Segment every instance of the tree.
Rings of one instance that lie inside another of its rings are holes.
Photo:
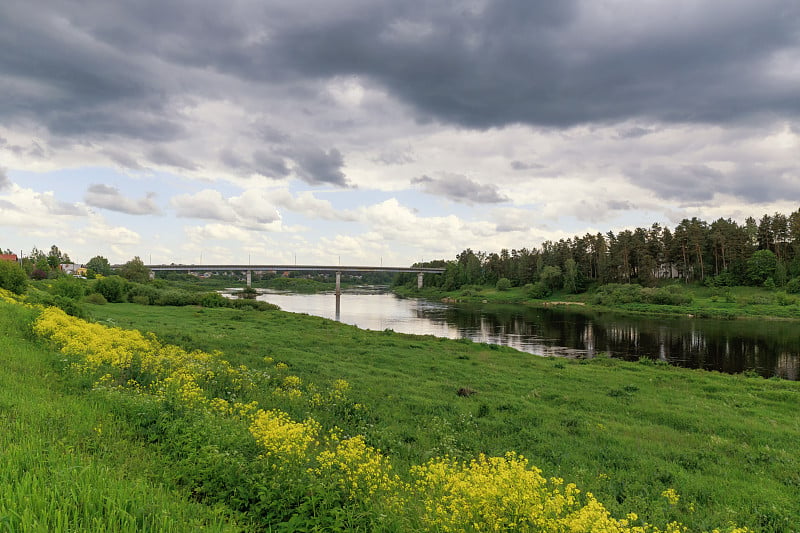
[[[562,273],[560,268],[555,266],[545,266],[540,273],[540,281],[551,291],[559,287],[561,283]]]
[[[121,302],[125,293],[125,280],[119,276],[114,275],[96,280],[92,287],[93,291],[102,295],[109,302]]]
[[[112,274],[112,270],[111,266],[109,262],[105,257],[101,256],[96,256],[91,258],[86,265],[86,268],[93,271],[95,274],[99,274],[103,276],[108,276]]]
[[[566,291],[573,294],[578,292],[578,271],[577,264],[571,257],[565,260],[565,266],[563,280],[563,286]]]
[[[11,261],[0,260],[0,288],[8,290],[16,294],[23,294],[27,286],[27,275],[21,266],[17,262]]]
[[[140,258],[137,256],[127,262],[118,269],[118,274],[127,280],[139,283],[146,283],[150,281],[150,269],[148,269]]]
[[[756,285],[761,285],[769,278],[773,277],[777,268],[778,261],[776,255],[770,250],[757,250],[747,262],[747,277],[751,284]]]
[[[70,263],[71,261],[68,255],[61,252],[59,248],[55,245],[52,245],[50,251],[47,255],[47,262],[52,270],[58,269],[59,265],[65,263]]]

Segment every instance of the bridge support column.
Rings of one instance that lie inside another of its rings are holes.
[[[149,278],[150,280],[154,280],[155,278],[155,271],[151,270],[149,272]]]
[[[336,276],[335,293],[337,297],[340,296],[341,292],[340,286],[341,282],[341,272],[337,271]]]
[[[252,271],[248,270],[246,272],[246,283],[247,287],[251,287],[252,285]]]
[[[417,275],[417,283],[418,289],[422,289],[423,287],[423,283],[424,273],[422,272],[418,272]]]

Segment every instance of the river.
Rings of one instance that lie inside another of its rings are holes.
[[[652,318],[561,308],[532,308],[516,305],[481,305],[455,304],[410,298],[400,298],[380,288],[358,288],[343,291],[338,311],[333,293],[301,294],[259,290],[258,299],[277,304],[285,311],[310,314],[373,330],[391,329],[396,332],[429,335],[452,338],[468,338],[476,342],[500,344],[536,355],[590,358],[602,354],[628,360],[648,358],[686,367],[735,373],[752,370],[766,377],[778,376],[793,380],[800,378],[800,327],[794,322],[753,320],[728,321],[684,318]]]

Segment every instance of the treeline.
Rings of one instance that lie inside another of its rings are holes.
[[[680,280],[687,283],[698,282],[715,286],[758,285],[781,287],[791,283],[787,289],[800,289],[800,213],[800,209],[787,216],[780,213],[765,215],[758,221],[751,217],[742,224],[722,217],[710,223],[697,218],[685,219],[672,229],[655,223],[648,228],[585,235],[543,243],[541,248],[503,249],[498,253],[476,252],[467,248],[451,261],[435,261],[415,266],[445,267],[445,274],[426,277],[425,284],[445,290],[455,290],[467,285],[530,286],[546,291],[562,289],[574,293],[585,291],[588,286],[613,283],[636,284],[646,287],[654,287],[666,280]],[[404,275],[397,278],[396,284],[410,285],[416,282],[415,276]]]

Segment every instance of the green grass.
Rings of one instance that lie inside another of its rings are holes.
[[[291,373],[324,388],[340,377],[351,383],[350,399],[365,408],[313,413],[326,426],[338,425],[347,434],[365,434],[368,443],[385,451],[400,471],[438,455],[469,458],[481,452],[497,456],[510,449],[522,453],[549,476],[560,476],[595,494],[617,517],[633,511],[655,524],[678,520],[698,531],[734,522],[759,531],[794,531],[800,522],[800,419],[795,415],[800,395],[800,383],[661,366],[652,362],[628,363],[607,358],[584,361],[541,358],[502,347],[429,337],[365,331],[316,317],[278,312],[249,312],[229,309],[171,308],[116,304],[92,307],[92,313],[99,322],[154,332],[163,340],[189,348],[223,351],[227,360],[258,370],[268,370],[265,355],[288,364]],[[677,505],[670,505],[660,493],[672,487],[682,496]],[[477,392],[465,398],[456,392],[465,387]]]
[[[190,502],[173,488],[164,485],[157,480],[167,466],[160,456],[137,441],[100,398],[86,391],[71,388],[62,380],[57,355],[31,338],[28,331],[33,312],[18,306],[0,304],[0,455],[0,531],[21,532],[107,531],[124,532],[155,531],[237,531],[223,515],[206,506]]]
[[[626,313],[659,316],[689,316],[707,318],[733,319],[738,318],[755,318],[800,319],[800,296],[788,294],[779,290],[771,290],[760,287],[728,287],[712,288],[694,285],[681,285],[683,290],[692,296],[692,302],[684,305],[660,305],[644,303],[624,303],[613,305],[596,305],[592,303],[592,291],[578,294],[570,294],[559,290],[546,299],[532,299],[528,297],[524,287],[513,287],[506,291],[500,291],[493,287],[469,286],[455,291],[445,292],[435,288],[424,288],[420,290],[399,287],[392,289],[401,296],[437,299],[448,299],[459,302],[520,304],[539,307],[551,305],[573,304],[600,310],[612,310]]]

